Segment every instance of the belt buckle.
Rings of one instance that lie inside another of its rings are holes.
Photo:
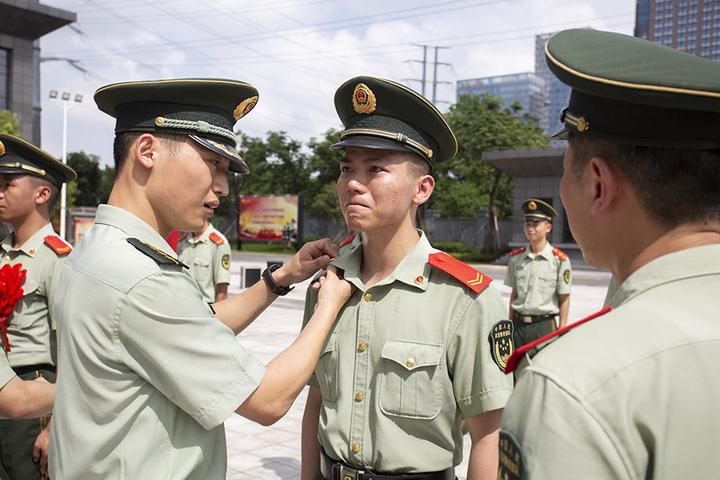
[[[530,315],[522,315],[522,319],[524,323],[528,324],[532,323],[533,317]]]
[[[340,473],[339,480],[362,480],[363,477],[361,475],[365,472],[361,470],[352,469],[352,468],[341,465],[339,472]]]

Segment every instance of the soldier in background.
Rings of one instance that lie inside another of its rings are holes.
[[[12,232],[0,242],[0,266],[20,264],[27,273],[23,285],[23,297],[15,304],[13,312],[6,321],[7,337],[3,339],[3,347],[7,353],[9,364],[20,379],[29,380],[42,377],[54,383],[56,371],[55,333],[56,327],[49,305],[55,292],[51,280],[55,271],[72,248],[56,235],[50,222],[50,211],[62,184],[76,179],[75,171],[50,155],[18,137],[0,134],[0,220],[12,225]],[[43,465],[47,454],[49,417],[24,420],[0,419],[0,461],[9,479],[30,480],[42,476],[33,462],[33,450],[37,441],[39,454],[35,458],[43,457]]]
[[[189,267],[191,275],[196,279],[205,299],[209,303],[215,303],[227,298],[230,280],[231,248],[227,238],[208,221],[206,220],[202,228],[196,232],[182,234],[179,238],[177,249],[179,260]]]

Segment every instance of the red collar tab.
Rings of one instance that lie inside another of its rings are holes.
[[[565,253],[561,250],[557,248],[553,248],[552,253],[556,256],[562,261],[566,260],[568,257],[566,253]]]
[[[429,255],[428,262],[431,265],[447,273],[455,278],[471,289],[474,293],[479,293],[486,289],[488,285],[492,282],[492,278],[462,262],[444,252],[438,252]]]
[[[355,239],[356,235],[357,234],[352,234],[344,239],[338,246],[338,248],[341,248],[347,245],[353,241]]]
[[[211,232],[209,236],[210,240],[217,245],[221,245],[224,243],[224,239],[219,235],[215,232]]]
[[[545,335],[531,342],[516,349],[507,362],[505,370],[506,375],[513,372],[517,367],[522,357],[529,351],[541,344],[555,337],[560,336],[570,330],[584,323],[606,314],[612,309],[609,305],[597,312],[589,316],[555,331]]]
[[[68,254],[72,251],[72,247],[60,238],[60,237],[53,235],[48,236],[44,237],[44,243],[48,245],[56,254],[60,255],[64,255]]]
[[[185,240],[189,235],[189,233],[187,232],[185,232],[180,235],[179,236],[177,239],[178,242],[181,241]]]
[[[511,257],[515,256],[521,253],[525,252],[526,248],[525,247],[521,247],[508,253],[508,256]]]

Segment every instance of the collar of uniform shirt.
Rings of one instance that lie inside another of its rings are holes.
[[[192,233],[188,233],[187,241],[193,244],[200,243],[205,243],[209,242],[209,235],[214,231],[212,225],[208,225],[208,226],[199,237],[195,238]]]
[[[427,290],[427,278],[432,267],[427,263],[429,254],[438,251],[432,247],[423,232],[419,230],[420,239],[411,251],[407,254],[390,275],[373,286],[374,287],[390,284],[396,280],[423,291]],[[358,243],[349,253],[335,259],[331,263],[338,268],[344,270],[344,278],[362,291],[366,290],[360,278],[360,274],[362,258],[362,244]],[[423,276],[424,280],[420,283],[416,281],[419,276]]]
[[[552,252],[553,248],[549,241],[541,252],[537,254],[533,254],[531,250],[530,246],[528,246],[525,252],[527,258],[533,259],[539,256],[543,257],[547,260],[552,260],[553,254]]]
[[[26,255],[32,257],[34,257],[42,245],[46,236],[51,235],[55,235],[55,232],[50,222],[36,232],[19,248],[12,248],[13,240],[13,234],[10,234],[1,242],[0,247],[4,252],[16,251],[20,251]]]
[[[630,275],[617,289],[608,300],[606,304],[616,308],[637,295],[651,288],[667,282],[672,282],[680,279],[720,274],[720,245],[716,244],[696,247],[683,250],[662,256],[641,267]]]
[[[160,234],[141,219],[124,209],[109,205],[102,204],[98,208],[95,221],[96,224],[102,224],[118,228],[132,238],[136,238],[159,249],[171,257],[177,259],[177,254]]]

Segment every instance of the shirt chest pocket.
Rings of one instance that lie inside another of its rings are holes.
[[[417,419],[431,419],[436,417],[440,412],[442,404],[443,382],[441,365],[444,349],[443,345],[437,345],[398,341],[387,341],[384,346],[381,356],[381,380],[379,398],[381,409],[386,415]]]
[[[322,396],[324,402],[335,402],[337,399],[338,385],[338,371],[339,367],[338,356],[338,352],[336,346],[336,340],[333,335],[328,341],[321,353],[316,369],[316,375]]]

